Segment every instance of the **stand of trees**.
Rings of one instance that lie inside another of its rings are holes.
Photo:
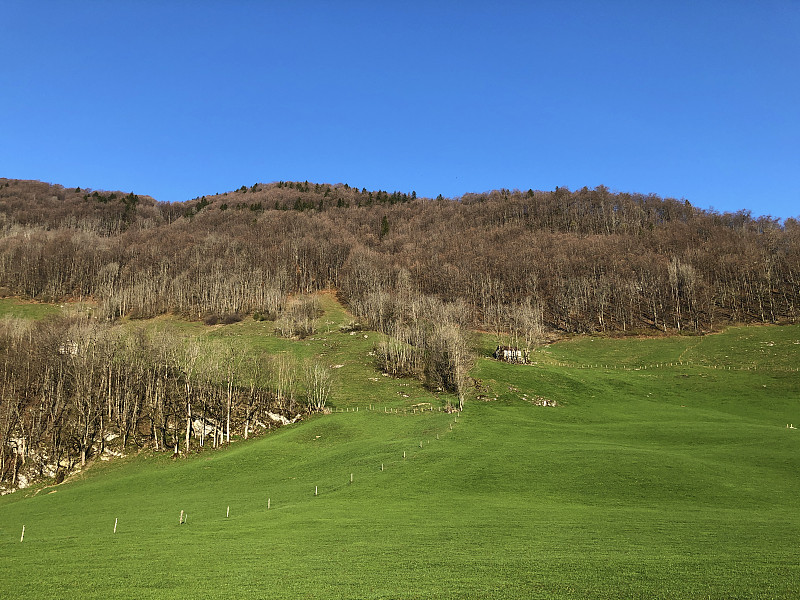
[[[429,200],[405,193],[370,192],[346,186],[287,182],[243,186],[237,191],[170,205],[130,193],[71,190],[45,183],[0,179],[0,292],[44,300],[91,297],[101,302],[103,317],[150,316],[170,311],[193,318],[230,314],[277,315],[285,305],[287,295],[334,287],[360,316],[378,289],[391,296],[402,288],[449,303],[462,303],[467,324],[504,332],[523,341],[531,331],[546,329],[569,332],[618,331],[707,331],[728,322],[776,322],[797,320],[800,283],[800,224],[794,218],[781,222],[744,211],[723,214],[693,208],[688,202],[634,194],[614,194],[603,188],[544,192],[500,190],[453,199]]]
[[[330,391],[330,372],[320,365],[306,365],[316,378],[306,386],[305,405],[298,396],[297,375],[302,367],[285,358],[271,359],[237,355],[226,345],[211,348],[161,332],[149,333],[143,328],[123,335],[122,328],[83,315],[34,322],[6,317],[0,323],[0,481],[15,487],[23,475],[27,480],[44,477],[58,478],[109,449],[119,452],[146,445],[158,450],[174,452],[230,442],[232,433],[246,438],[253,433],[306,410],[323,410]]]

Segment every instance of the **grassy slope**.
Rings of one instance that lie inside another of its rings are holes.
[[[0,298],[0,318],[8,316],[29,319],[41,319],[51,315],[55,315],[61,313],[61,308],[55,305],[34,303],[21,300],[14,298]]]
[[[0,499],[0,597],[175,598],[184,597],[345,598],[792,598],[800,595],[800,515],[797,510],[800,431],[784,428],[790,421],[800,428],[798,375],[800,327],[741,327],[716,336],[659,340],[608,340],[581,338],[537,352],[535,366],[513,366],[480,359],[474,371],[497,401],[471,401],[460,418],[443,413],[386,414],[382,406],[408,407],[418,402],[444,403],[416,385],[377,376],[367,355],[376,334],[350,336],[336,332],[336,324],[347,317],[330,297],[324,305],[332,330],[305,342],[289,342],[257,333],[265,325],[251,322],[213,329],[190,325],[185,330],[234,339],[251,349],[311,356],[325,353],[340,380],[335,405],[360,411],[321,416],[261,438],[175,462],[164,456],[141,456],[95,466],[76,481],[33,494],[30,490]],[[525,400],[538,395],[559,401],[559,408],[537,407]],[[177,525],[181,509],[188,511],[188,524]],[[25,543],[18,542],[22,524],[26,525]],[[722,370],[721,365],[751,370]]]

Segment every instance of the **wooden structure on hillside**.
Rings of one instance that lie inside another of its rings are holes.
[[[528,352],[516,347],[498,345],[493,355],[495,359],[513,363],[524,364],[528,362]]]

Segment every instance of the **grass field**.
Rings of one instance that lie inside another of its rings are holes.
[[[625,340],[580,337],[538,350],[530,366],[515,366],[480,358],[473,371],[487,400],[470,399],[462,415],[410,410],[423,402],[439,407],[446,402],[410,380],[394,380],[376,373],[369,355],[377,333],[341,334],[337,326],[349,318],[329,295],[319,334],[300,343],[275,338],[268,323],[245,322],[214,328],[162,319],[145,326],[179,327],[184,334],[226,340],[247,352],[287,352],[336,364],[335,414],[313,418],[270,435],[178,460],[148,453],[96,465],[63,485],[21,491],[0,499],[0,598],[747,598],[800,598],[800,373],[800,327],[745,327],[710,336]],[[555,408],[534,405],[541,397],[560,404]],[[187,524],[178,524],[181,509],[189,515]]]
[[[29,302],[15,298],[0,298],[0,318],[8,316],[29,319],[41,319],[48,316],[60,314],[62,310],[59,306],[48,304],[35,303]]]

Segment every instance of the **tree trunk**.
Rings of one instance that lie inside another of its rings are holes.
[[[226,443],[230,445],[230,431],[231,417],[232,395],[232,381],[229,381],[228,386],[227,408],[226,427]]]
[[[187,454],[189,451],[190,437],[192,425],[191,420],[191,407],[190,403],[187,403],[187,424],[185,441]]]

